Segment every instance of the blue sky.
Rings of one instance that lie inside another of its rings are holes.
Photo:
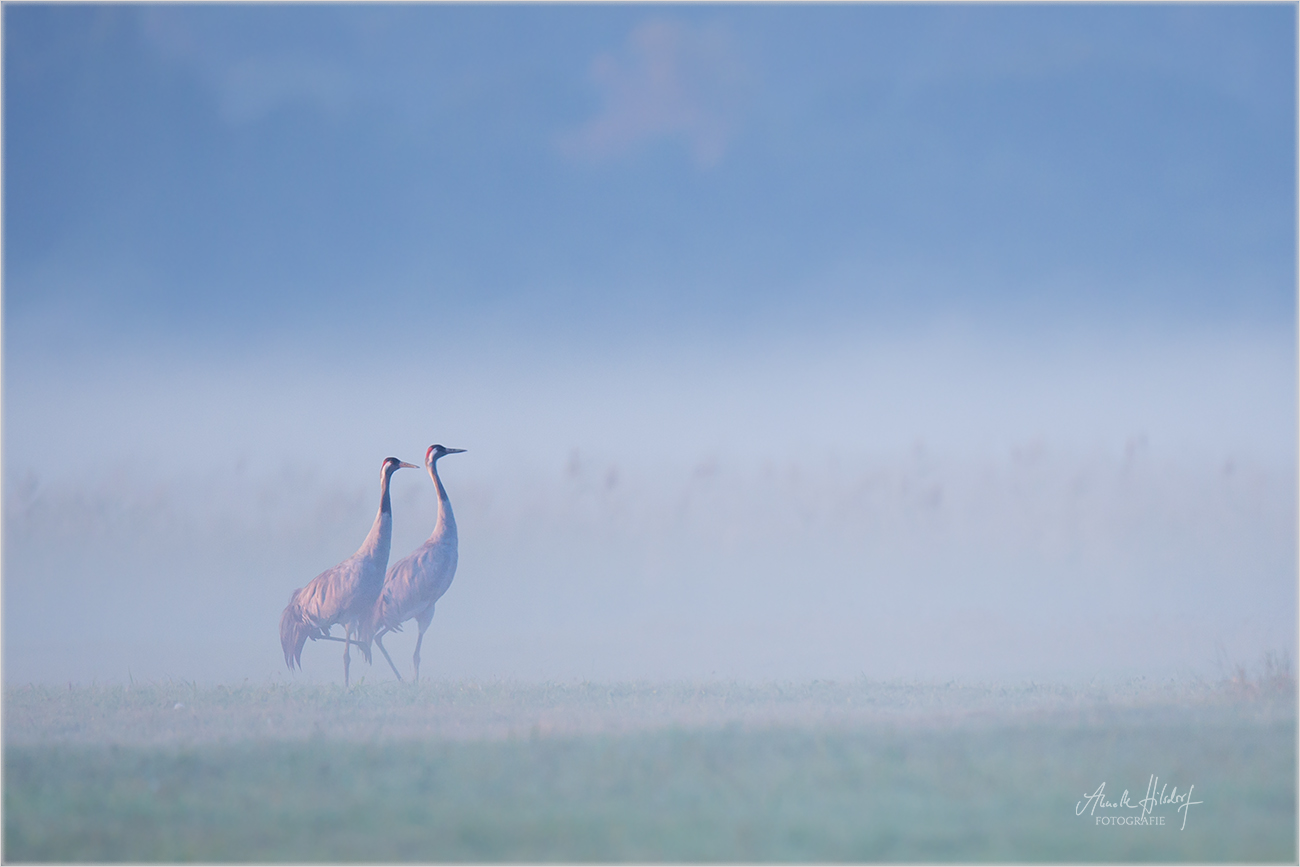
[[[462,520],[463,570],[445,604],[447,673],[480,676],[1012,676],[1031,670],[1017,648],[1039,634],[1118,639],[1146,629],[1145,651],[1045,655],[1038,674],[1206,670],[1223,652],[1240,661],[1295,641],[1296,253],[1296,18],[1294,5],[9,5],[4,7],[4,321],[6,677],[56,678],[279,676],[273,625],[290,591],[355,549],[369,524],[377,464],[389,452],[416,461],[431,441],[470,449],[446,474]],[[426,479],[400,477],[394,558],[422,539],[432,506]],[[1134,600],[1123,619],[1078,589],[1091,583]],[[928,629],[976,643],[938,648],[913,638]],[[336,677],[334,656],[320,651],[306,676]],[[813,569],[809,592],[795,595],[787,576]],[[78,637],[74,646],[44,625],[61,618]],[[244,649],[214,662],[224,633]],[[772,629],[784,630],[790,653],[771,651]]]
[[[576,327],[749,330],[810,308],[800,327],[823,328],[827,315],[929,317],[939,310],[1003,321],[1010,317],[1256,322],[1294,319],[1295,11],[1286,5],[1206,6],[441,7],[437,6],[15,7],[6,11],[6,312],[12,333],[35,311],[96,308],[94,330],[155,336],[304,335],[348,321],[369,328],[394,307],[439,308],[442,331],[486,317],[553,317]]]

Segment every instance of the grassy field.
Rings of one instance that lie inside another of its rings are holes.
[[[179,684],[92,688],[9,687],[4,694],[4,861],[397,862],[769,862],[774,861],[1297,862],[1295,682],[1257,680],[1215,684],[1128,684],[1103,687],[973,686],[859,682],[783,684],[541,684],[448,682],[364,685],[351,689],[280,685],[202,688]],[[1172,802],[1152,809],[1164,826],[1098,825],[1097,818],[1142,811],[1102,807],[1080,817],[1076,806],[1103,783],[1109,801],[1142,799],[1152,775],[1196,801],[1183,815]]]

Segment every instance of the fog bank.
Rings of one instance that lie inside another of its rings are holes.
[[[426,675],[480,678],[1068,678],[1117,675],[1206,674],[1296,643],[1295,365],[1293,339],[1267,334],[1013,342],[970,331],[935,329],[907,336],[800,346],[789,342],[715,352],[699,346],[598,358],[537,353],[527,365],[444,343],[420,352],[390,352],[361,367],[268,355],[226,365],[47,364],[7,383],[5,398],[5,678],[10,683],[174,678],[224,682],[287,677],[278,643],[277,619],[292,590],[356,550],[377,509],[379,461],[388,453],[416,463],[432,441],[470,450],[440,462],[461,529],[461,565],[423,646]],[[428,535],[435,509],[431,483],[420,471],[394,477],[394,562]],[[340,646],[313,643],[304,651],[302,679],[338,680]],[[388,646],[408,671],[414,624]],[[366,678],[392,678],[381,658]]]

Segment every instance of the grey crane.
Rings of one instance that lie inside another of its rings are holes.
[[[349,684],[350,652],[352,644],[357,644],[368,661],[370,657],[369,642],[362,643],[352,640],[352,634],[369,615],[382,588],[391,545],[392,518],[389,488],[391,477],[397,469],[418,467],[389,456],[381,466],[381,498],[379,511],[368,535],[356,553],[338,565],[321,573],[305,586],[294,591],[282,616],[280,626],[281,642],[288,668],[301,667],[301,653],[307,639],[325,639],[345,642],[344,661],[345,686]],[[344,624],[345,638],[339,639],[328,634],[335,623]]]
[[[423,637],[431,622],[436,603],[452,583],[458,560],[458,538],[455,520],[448,496],[438,474],[436,463],[441,457],[466,451],[434,444],[426,451],[425,466],[434,484],[438,498],[438,513],[432,533],[420,547],[389,569],[368,621],[359,632],[360,641],[368,646],[370,639],[374,640],[400,681],[402,677],[382,643],[383,633],[400,631],[401,624],[410,619],[416,619],[419,631],[413,656],[416,683],[419,676],[420,653]]]

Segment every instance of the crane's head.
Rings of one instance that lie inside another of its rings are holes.
[[[404,462],[394,457],[386,457],[383,463],[381,473],[383,478],[388,479],[398,468],[418,468],[416,465]]]
[[[426,466],[431,466],[436,460],[445,455],[465,452],[465,449],[452,448],[448,448],[440,444],[434,444],[429,447],[426,453],[425,462]]]

